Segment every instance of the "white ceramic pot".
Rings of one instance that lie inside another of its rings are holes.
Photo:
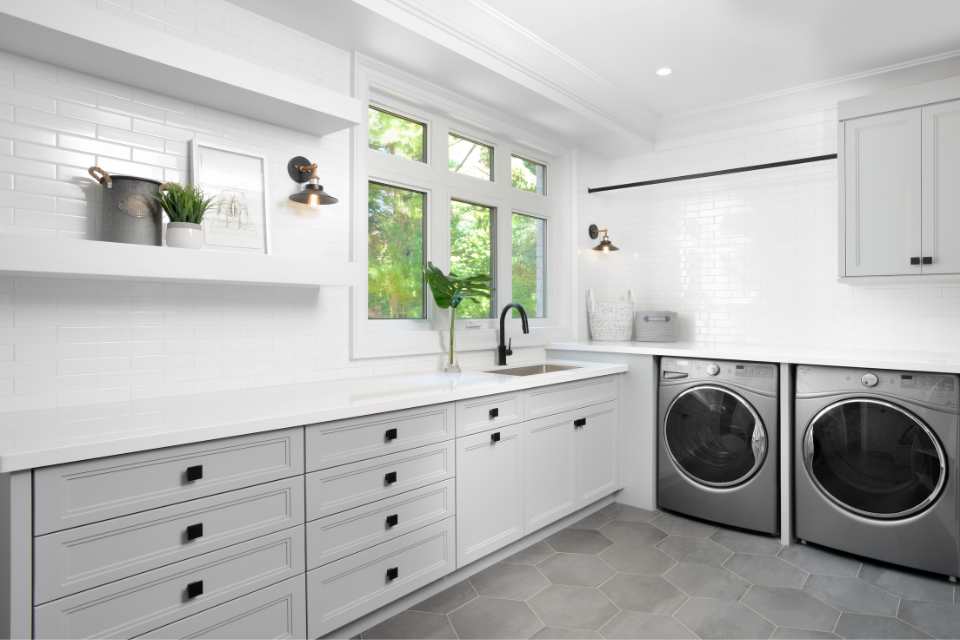
[[[201,224],[188,223],[182,222],[172,222],[167,224],[166,231],[166,246],[173,247],[199,249],[203,246],[203,229]]]

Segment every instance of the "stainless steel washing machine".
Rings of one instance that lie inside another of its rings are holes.
[[[766,363],[670,358],[661,358],[659,388],[658,468],[658,507],[719,523],[770,534],[779,533],[779,447],[778,366]]]
[[[871,558],[952,576],[960,574],[957,459],[960,422],[960,385],[955,375],[800,366],[796,375],[795,484],[795,531],[800,539]]]

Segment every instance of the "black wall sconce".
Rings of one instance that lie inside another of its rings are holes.
[[[593,249],[593,250],[607,253],[619,250],[619,247],[615,246],[611,241],[608,234],[608,229],[605,227],[599,227],[595,224],[591,224],[588,228],[588,234],[591,239],[601,238],[600,242]]]
[[[326,193],[319,181],[317,170],[317,164],[300,155],[291,159],[288,163],[288,173],[292,180],[304,186],[301,191],[289,196],[289,200],[308,205],[313,207],[338,203],[338,199]]]

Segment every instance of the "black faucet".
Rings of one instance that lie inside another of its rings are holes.
[[[522,328],[523,334],[529,334],[529,326],[527,314],[523,306],[517,303],[509,303],[502,310],[500,316],[499,334],[498,357],[498,365],[507,365],[507,355],[512,355],[512,337],[508,343],[505,343],[505,319],[508,312],[512,309],[517,309],[521,318]]]

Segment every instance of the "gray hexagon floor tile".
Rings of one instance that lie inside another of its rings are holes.
[[[828,632],[832,631],[840,615],[839,611],[808,594],[797,589],[753,586],[744,598],[742,602],[770,621],[780,626]]]
[[[711,536],[718,531],[717,527],[713,525],[695,520],[686,518],[672,514],[663,513],[652,522],[656,527],[671,535],[675,535],[692,537],[707,538]]]
[[[721,529],[712,535],[711,539],[733,551],[740,553],[776,555],[783,548],[776,537],[748,533],[727,529]]]
[[[457,584],[429,598],[414,605],[411,609],[421,611],[445,614],[449,613],[478,596],[478,594],[468,579]]]
[[[615,521],[601,528],[601,533],[612,541],[617,543],[638,546],[655,544],[667,536],[667,534],[652,524],[639,522],[625,522]]]
[[[860,572],[860,578],[868,582],[907,599],[934,602],[954,603],[955,585],[944,578],[939,578],[901,571],[886,567],[865,563]]]
[[[829,603],[836,608],[851,612],[878,615],[896,616],[899,601],[898,597],[856,578],[829,576],[811,575],[804,587],[804,591]]]
[[[754,555],[737,553],[725,563],[724,567],[739,575],[753,584],[771,587],[786,587],[799,588],[803,586],[809,574],[774,556]]]
[[[603,637],[596,631],[583,629],[570,629],[554,627],[546,627],[533,636],[533,640],[568,640],[599,639]]]
[[[529,600],[528,604],[544,623],[552,627],[560,627],[578,629],[590,629],[597,630],[619,612],[612,602],[596,589],[561,585],[553,585]]]
[[[600,630],[604,638],[615,639],[686,639],[697,638],[694,634],[675,618],[668,616],[630,611],[622,611]]]
[[[370,640],[387,639],[456,639],[457,636],[446,615],[421,611],[407,610],[364,632],[363,637]]]
[[[458,636],[465,639],[502,638],[529,638],[542,629],[544,625],[524,602],[484,597],[478,597],[448,616]]]
[[[929,638],[930,636],[895,618],[889,617],[847,613],[842,614],[836,628],[836,632],[844,638],[851,639],[880,639],[884,638],[895,639],[918,638]]]
[[[476,574],[469,579],[471,583],[478,593],[483,596],[516,600],[526,600],[549,585],[548,581],[535,567],[520,564],[498,563]]]
[[[618,574],[599,588],[621,609],[652,613],[670,614],[685,600],[685,595],[674,586],[659,576],[651,576]]]
[[[555,551],[547,542],[538,542],[506,558],[503,562],[518,564],[529,564],[534,565],[541,562],[555,553]]]
[[[622,504],[617,504],[618,509],[615,515],[615,520],[623,522],[650,522],[659,516],[661,512],[648,510]]]
[[[861,565],[860,561],[837,553],[833,553],[813,546],[802,544],[797,544],[783,548],[779,555],[782,559],[812,574],[853,577],[857,576]]]
[[[772,639],[793,640],[804,640],[829,639],[840,638],[836,634],[829,632],[822,632],[810,630],[782,627],[778,627],[771,637]]]
[[[600,558],[616,570],[626,573],[633,573],[655,575],[659,575],[674,565],[674,560],[653,546],[638,546],[627,544],[615,543],[600,554]]]
[[[596,530],[567,528],[556,533],[547,539],[547,543],[557,551],[568,553],[583,553],[596,554],[612,544],[611,540]]]
[[[684,562],[720,566],[733,555],[733,552],[709,539],[670,535],[661,541],[656,547],[679,562]]]
[[[550,581],[555,584],[596,587],[613,575],[614,571],[609,565],[595,555],[558,553],[538,565],[538,569]]]
[[[616,515],[619,510],[617,506],[612,504],[591,514],[571,525],[571,528],[584,529],[599,529],[605,525],[614,521]]]
[[[686,593],[692,596],[713,598],[731,601],[737,601],[750,586],[748,582],[723,568],[700,564],[690,563],[679,563],[663,576],[668,580]]]
[[[674,616],[703,639],[755,638],[762,639],[768,638],[774,630],[774,626],[741,604],[705,598],[692,598],[683,605]]]
[[[960,638],[960,606],[941,603],[933,603],[905,600],[901,603],[899,617],[923,631],[938,638]]]

